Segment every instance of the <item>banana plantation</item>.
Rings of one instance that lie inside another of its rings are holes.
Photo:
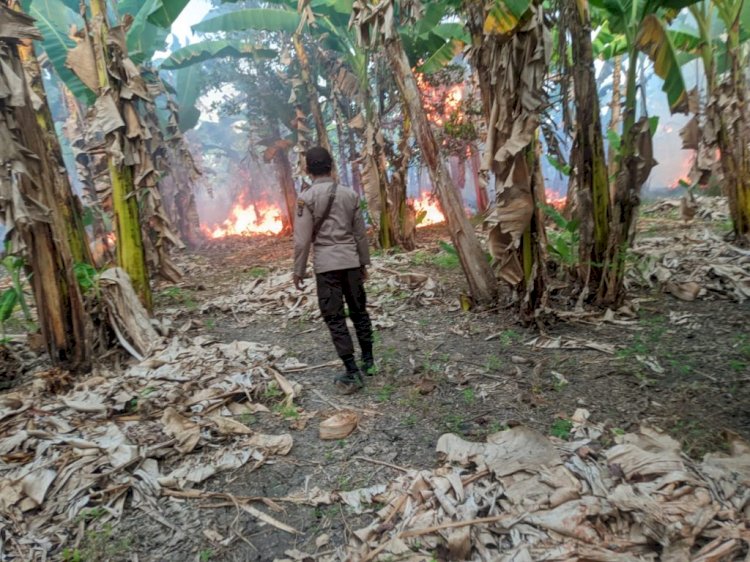
[[[318,560],[323,561],[750,561],[750,0],[0,0],[0,561]]]

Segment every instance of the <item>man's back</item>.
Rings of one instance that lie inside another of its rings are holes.
[[[299,196],[297,223],[295,227],[295,272],[303,271],[310,245],[314,246],[314,269],[316,273],[354,268],[369,264],[369,253],[364,222],[359,209],[359,197],[353,190],[337,184],[335,196],[328,216],[321,222],[317,234],[313,233],[314,225],[320,221],[328,205],[333,188],[333,182],[329,177],[315,180],[311,187]]]

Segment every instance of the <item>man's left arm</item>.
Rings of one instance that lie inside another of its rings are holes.
[[[301,196],[297,199],[296,210],[296,218],[294,226],[294,285],[301,290],[304,286],[302,281],[305,275],[310,249],[312,244],[313,226],[314,222],[312,212]]]

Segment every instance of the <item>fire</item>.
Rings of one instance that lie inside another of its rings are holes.
[[[209,237],[215,239],[230,236],[250,236],[258,234],[273,235],[279,234],[283,230],[282,211],[276,204],[259,203],[244,205],[241,199],[232,208],[227,219],[220,225],[214,225],[213,229],[202,225],[203,232]]]
[[[692,181],[689,176],[694,164],[695,157],[691,155],[682,158],[679,164],[678,174],[669,187],[670,191],[684,185],[692,185]]]
[[[418,220],[417,228],[445,222],[445,218],[437,203],[432,195],[424,192],[419,198],[411,200],[417,215],[417,218],[422,217],[421,221]]]
[[[548,188],[545,188],[545,196],[547,204],[553,207],[558,210],[562,210],[566,203],[566,195]]]
[[[441,127],[453,118],[458,123],[462,123],[464,115],[461,111],[461,105],[464,95],[463,84],[455,84],[451,86],[433,86],[427,81],[422,73],[414,72],[422,98],[422,104],[425,110],[428,120],[435,125]]]

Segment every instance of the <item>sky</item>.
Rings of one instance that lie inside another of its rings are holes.
[[[196,38],[191,30],[191,26],[201,21],[210,10],[212,6],[209,0],[191,0],[172,25],[172,33],[177,36],[183,45],[189,42],[193,42]]]

